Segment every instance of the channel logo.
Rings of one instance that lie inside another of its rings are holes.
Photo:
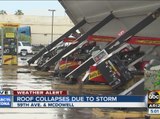
[[[153,91],[149,91],[148,94],[148,99],[147,97],[148,101],[148,109],[158,109],[159,111],[160,107],[160,90],[155,90]]]
[[[159,91],[152,91],[148,93],[148,101],[151,103],[158,103],[160,98],[159,92],[160,92],[160,91]]]

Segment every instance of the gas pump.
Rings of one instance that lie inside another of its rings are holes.
[[[19,25],[18,24],[4,23],[2,25],[2,64],[5,65],[17,65],[18,63],[17,53],[18,51],[18,47],[17,42],[18,44],[17,40],[18,42],[17,37],[17,29]]]

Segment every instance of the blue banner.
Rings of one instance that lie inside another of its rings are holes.
[[[145,96],[14,96],[13,101],[16,102],[144,102],[145,100]]]
[[[0,108],[5,107],[11,107],[11,100],[12,102],[11,97],[13,96],[0,96]]]

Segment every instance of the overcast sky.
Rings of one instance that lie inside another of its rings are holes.
[[[51,16],[51,12],[48,11],[48,9],[54,9],[56,10],[55,15],[56,16],[62,16],[66,15],[63,8],[60,3],[56,0],[50,1],[18,1],[8,0],[6,1],[0,1],[0,10],[4,10],[9,14],[14,14],[17,9],[18,9],[22,10],[25,15],[31,15],[46,16]]]

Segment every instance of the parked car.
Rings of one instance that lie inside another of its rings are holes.
[[[28,54],[33,54],[32,47],[30,43],[26,41],[18,41],[18,54],[23,55],[21,56],[26,56]]]

